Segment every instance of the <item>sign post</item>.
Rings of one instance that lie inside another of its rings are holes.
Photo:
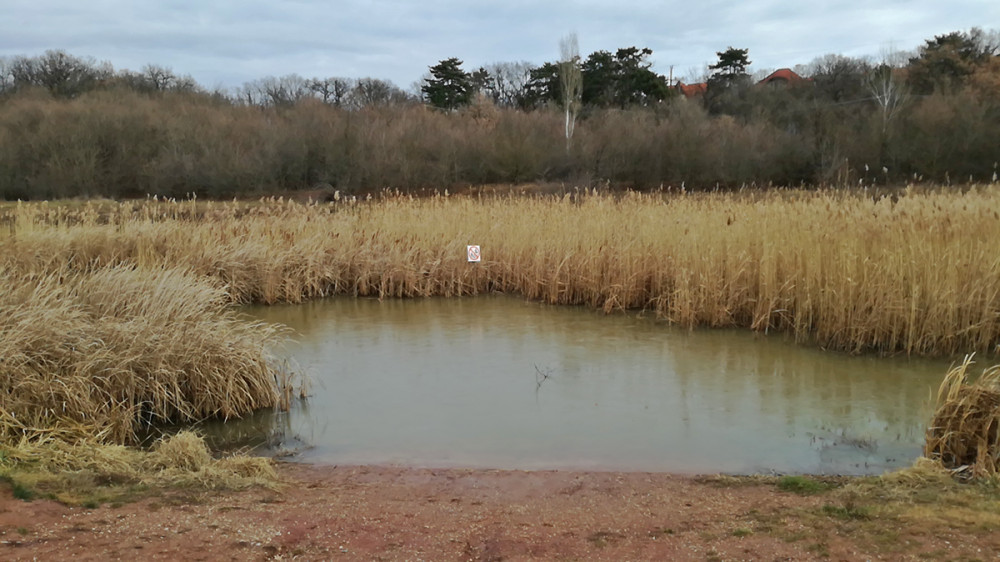
[[[468,262],[472,263],[481,261],[481,253],[479,245],[467,245],[467,252]]]

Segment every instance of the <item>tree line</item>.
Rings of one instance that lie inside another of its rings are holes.
[[[584,106],[595,108],[626,108],[638,106],[646,107],[663,101],[673,94],[667,78],[652,71],[649,57],[653,51],[647,48],[627,47],[614,52],[599,50],[582,60],[567,56],[565,61],[548,62],[536,67],[526,63],[499,63],[468,72],[461,69],[462,61],[457,58],[445,59],[430,68],[430,76],[424,80],[421,91],[429,104],[440,109],[451,110],[471,104],[476,94],[481,95],[499,107],[533,110],[549,104],[561,105],[563,101],[564,77],[567,73],[566,61],[575,67],[582,79],[581,101]]]
[[[80,195],[130,197],[148,194],[227,196],[325,186],[344,191],[390,188],[417,189],[488,183],[551,182],[581,185],[610,184],[641,188],[683,186],[688,189],[761,185],[868,185],[873,183],[994,181],[1000,154],[1000,46],[997,33],[973,29],[928,38],[913,54],[886,53],[882,58],[852,58],[831,53],[795,70],[805,79],[758,84],[761,72],[751,74],[748,50],[730,47],[706,70],[704,94],[687,99],[667,78],[652,71],[651,50],[634,46],[580,56],[573,42],[564,44],[560,60],[547,63],[501,62],[466,71],[458,57],[440,60],[411,92],[381,79],[266,77],[227,91],[205,89],[190,77],[154,64],[135,72],[60,51],[0,59],[0,197],[29,199]]]
[[[151,64],[138,71],[126,70],[115,71],[110,63],[51,49],[40,56],[0,57],[0,96],[33,89],[45,90],[56,98],[72,98],[91,91],[122,89],[145,94],[172,92],[202,93],[234,103],[263,107],[286,107],[306,99],[317,99],[329,105],[356,109],[369,106],[426,103],[439,109],[454,110],[472,103],[477,96],[483,96],[498,107],[530,110],[560,103],[562,95],[561,77],[567,70],[557,62],[547,62],[538,67],[526,62],[498,62],[466,73],[459,58],[447,58],[429,68],[429,74],[414,91],[407,92],[390,81],[370,77],[356,79],[343,77],[305,78],[295,74],[257,79],[230,90],[206,91],[190,75],[179,75],[167,67]],[[666,78],[650,70],[651,49],[630,47],[615,52],[597,51],[583,60],[574,61],[583,77],[582,101],[585,106],[626,108],[635,105],[645,106],[666,99],[672,92]]]

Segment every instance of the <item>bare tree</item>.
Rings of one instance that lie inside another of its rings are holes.
[[[265,92],[272,106],[289,106],[293,105],[300,100],[308,96],[310,91],[306,80],[297,74],[290,74],[279,78],[269,77],[264,79],[263,84]]]
[[[116,75],[116,81],[128,89],[137,92],[147,93],[151,90],[144,76],[140,73],[125,69],[121,69]]]
[[[5,57],[0,57],[0,95],[12,91],[15,84],[13,75],[10,70],[11,60]]]
[[[989,56],[1000,56],[1000,29],[983,30],[980,28],[972,28],[969,33],[970,36],[982,54]]]
[[[870,64],[862,58],[852,58],[837,54],[828,54],[816,58],[806,66],[802,74],[811,78],[817,89],[823,96],[834,102],[843,102],[848,103],[860,101],[870,96],[866,83],[866,77],[870,69]]]
[[[865,84],[872,98],[876,103],[880,120],[879,139],[879,159],[882,164],[884,173],[888,176],[889,169],[887,160],[889,156],[891,130],[890,125],[909,99],[909,88],[899,75],[899,69],[897,65],[905,64],[905,57],[901,56],[894,52],[883,52],[882,63],[869,69],[865,78]]]
[[[488,74],[488,82],[484,88],[484,92],[497,106],[511,108],[521,107],[525,88],[531,77],[531,70],[535,67],[526,61],[520,62],[499,62],[488,65],[484,68]]]
[[[178,78],[170,68],[152,64],[148,64],[142,68],[142,75],[149,86],[153,91],[161,92],[172,88],[177,84]]]
[[[176,76],[174,82],[171,87],[172,91],[183,92],[197,92],[204,91],[194,78],[190,75],[186,74],[180,76]]]
[[[314,79],[309,82],[309,87],[324,103],[340,107],[345,103],[348,96],[354,86],[354,81],[348,78],[332,77],[322,79]]]
[[[407,102],[410,98],[406,93],[390,81],[372,78],[358,79],[350,93],[350,106],[356,108],[402,104]]]
[[[560,50],[561,56],[559,64],[559,73],[563,104],[565,112],[565,127],[566,149],[569,154],[577,116],[582,105],[582,73],[579,65],[580,59],[578,41],[575,33],[563,38],[560,42]]]
[[[134,91],[144,93],[159,93],[171,91],[178,92],[190,92],[199,91],[200,87],[191,75],[178,76],[170,68],[157,65],[150,64],[143,67],[142,72],[136,72],[124,69],[115,74],[115,81]]]
[[[241,86],[234,89],[233,96],[234,102],[242,105],[251,106],[264,107],[267,105],[264,94],[259,86],[259,81],[256,80],[251,82],[246,82]]]
[[[38,57],[16,57],[10,62],[9,71],[16,86],[36,86],[48,89],[55,96],[72,97],[93,88],[103,80],[110,79],[113,75],[113,69],[109,63],[97,63],[91,58],[80,58],[58,50],[51,50]]]
[[[262,107],[288,107],[309,96],[311,91],[309,81],[296,74],[292,74],[279,77],[271,76],[245,83],[236,93],[241,102]]]
[[[879,108],[882,122],[882,133],[884,137],[889,128],[889,124],[906,102],[910,94],[905,82],[898,75],[897,68],[890,62],[899,58],[884,57],[882,63],[870,69],[865,77],[865,86]]]
[[[708,70],[708,63],[706,63],[701,67],[689,67],[685,73],[683,78],[677,81],[688,84],[708,83],[707,82],[710,77],[710,74]]]

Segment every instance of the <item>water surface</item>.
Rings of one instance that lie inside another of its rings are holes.
[[[296,341],[284,351],[312,378],[311,398],[286,416],[264,414],[241,424],[226,423],[226,431],[246,436],[272,431],[289,444],[306,443],[312,446],[296,457],[303,461],[342,464],[386,464],[534,469],[555,468],[744,473],[771,472],[862,474],[908,465],[919,455],[931,397],[949,362],[847,355],[794,344],[779,336],[762,336],[740,330],[687,331],[638,316],[609,315],[583,308],[546,306],[509,297],[479,297],[466,299],[378,300],[335,298],[300,304],[246,309],[252,317],[293,327]]]

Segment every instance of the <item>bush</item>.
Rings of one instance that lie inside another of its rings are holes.
[[[494,107],[485,98],[458,112],[447,113],[416,105],[382,105],[349,110],[309,98],[282,107],[242,107],[215,96],[183,91],[165,92],[152,96],[121,88],[84,93],[72,99],[54,98],[46,92],[27,89],[0,101],[0,198],[45,199],[81,196],[127,198],[149,195],[223,198],[302,189],[325,183],[343,192],[376,191],[386,188],[410,191],[502,183],[557,182],[587,185],[607,183],[641,189],[683,184],[689,189],[770,185],[887,183],[922,176],[940,181],[990,180],[998,157],[1000,109],[996,101],[970,90],[911,101],[884,132],[877,112],[866,106],[841,106],[823,101],[814,90],[802,87],[793,92],[771,89],[752,92],[750,114],[710,116],[697,100],[672,99],[650,108],[592,109],[579,121],[570,151],[566,150],[562,114],[546,107],[529,112]]]

